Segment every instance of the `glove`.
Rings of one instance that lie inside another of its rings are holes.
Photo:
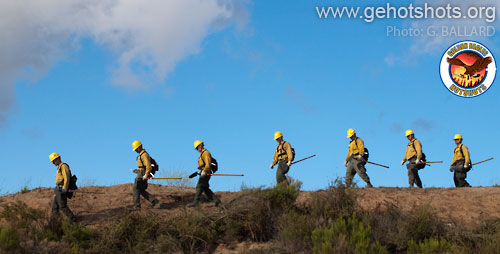
[[[143,174],[142,180],[147,180],[148,179],[148,175],[146,173],[144,176]]]
[[[206,177],[207,176],[207,172],[204,170],[203,170],[200,175],[202,177]]]
[[[419,160],[416,160],[415,163],[416,164],[420,164],[423,163]]]
[[[405,161],[406,160],[402,160],[401,163],[401,165],[404,165]]]
[[[288,167],[290,167],[292,163],[292,161],[288,161],[287,164]]]
[[[275,164],[271,163],[270,168],[272,169],[273,168]]]
[[[465,169],[469,168],[469,164],[464,164],[463,168],[464,166],[464,170]]]
[[[361,155],[357,155],[354,157],[358,160],[361,160],[362,158],[362,156]]]
[[[61,189],[61,193],[64,194],[65,194],[69,191],[66,189]]]
[[[344,167],[347,167],[348,162],[347,159],[344,163]]]

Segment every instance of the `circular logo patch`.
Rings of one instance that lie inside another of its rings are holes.
[[[458,96],[469,98],[479,96],[488,90],[494,82],[496,74],[496,63],[493,55],[490,50],[480,43],[472,41],[463,41],[455,44],[448,48],[441,59],[440,66],[440,74],[442,82],[449,91]]]

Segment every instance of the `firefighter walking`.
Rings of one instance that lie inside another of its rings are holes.
[[[149,155],[143,147],[141,142],[136,140],[132,144],[133,150],[139,154],[137,158],[137,162],[138,168],[136,171],[137,175],[134,181],[133,190],[133,195],[134,209],[141,209],[140,197],[141,195],[147,200],[151,202],[151,209],[160,202],[146,190],[148,186],[148,178],[151,177],[152,166],[151,159]]]
[[[423,157],[422,146],[421,142],[415,138],[414,132],[412,130],[408,130],[404,133],[409,141],[407,145],[405,154],[403,160],[401,161],[401,165],[408,161],[408,164],[406,165],[408,172],[409,188],[413,188],[415,183],[419,188],[422,188],[422,183],[417,170],[422,169],[425,164],[421,161]]]
[[[365,167],[366,161],[363,156],[365,149],[363,140],[357,136],[355,130],[351,128],[347,132],[347,138],[350,138],[351,140],[349,144],[347,156],[343,166],[347,167],[345,180],[347,188],[351,186],[353,178],[356,173],[364,180],[369,188],[373,187],[370,181],[369,177],[366,173],[366,169]]]
[[[276,178],[277,184],[283,183],[288,184],[286,176],[288,172],[294,158],[294,154],[293,149],[289,143],[283,139],[283,135],[280,131],[276,131],[274,135],[274,139],[278,142],[278,146],[276,147],[274,155],[273,160],[270,166],[271,170],[278,163],[278,167],[276,173]]]
[[[221,201],[212,191],[209,187],[210,174],[212,174],[212,155],[208,150],[204,148],[204,143],[197,139],[194,143],[194,147],[200,154],[198,161],[198,169],[200,170],[198,182],[196,186],[196,191],[193,202],[187,205],[190,207],[194,207],[198,205],[202,194],[205,193],[207,197],[210,201],[214,201],[216,206],[221,205]]]
[[[53,153],[49,155],[50,161],[57,167],[56,176],[56,186],[54,190],[54,199],[52,205],[52,218],[53,218],[59,215],[59,209],[68,217],[70,221],[75,222],[78,220],[67,205],[67,199],[71,197],[72,193],[69,190],[70,180],[71,176],[71,172],[68,164],[62,162],[59,153]]]
[[[469,183],[465,180],[467,176],[467,172],[472,168],[468,147],[462,144],[463,138],[459,133],[454,136],[454,141],[456,145],[453,152],[452,163],[450,167],[450,172],[454,172],[454,183],[456,187],[471,187]]]

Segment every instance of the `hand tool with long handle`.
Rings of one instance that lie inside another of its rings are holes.
[[[181,177],[154,177],[150,178],[147,179],[154,179],[152,180],[156,179],[161,180],[166,180],[170,179],[179,180],[183,178]]]
[[[389,168],[391,167],[387,166],[375,163],[368,161],[367,162],[367,163],[379,166],[382,167]]]
[[[242,174],[209,174],[207,175],[214,176],[245,176]]]
[[[309,159],[316,156],[317,155],[314,155],[307,157],[297,161],[291,163],[291,165],[295,164],[302,161]]]
[[[494,159],[495,158],[491,158],[478,162],[472,164],[473,166],[487,161]]]

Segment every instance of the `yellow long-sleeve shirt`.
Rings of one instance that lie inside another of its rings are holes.
[[[278,161],[285,160],[292,161],[294,160],[294,156],[292,150],[292,148],[289,142],[283,141],[277,146],[277,147],[275,151],[272,164],[274,165],[278,163]]]
[[[200,171],[205,171],[208,173],[212,173],[211,168],[212,166],[211,161],[212,163],[212,158],[211,154],[207,149],[203,149],[200,155],[198,162],[198,169],[202,170]]]
[[[348,153],[346,159],[347,162],[353,154],[355,155],[359,155],[363,156],[364,152],[364,143],[362,139],[358,137],[354,138],[356,139],[350,141],[348,149]]]
[[[411,159],[412,157],[416,156],[417,161],[420,161],[422,158],[422,145],[420,141],[415,138],[409,142],[406,148],[406,151],[404,156],[403,161],[407,161]]]
[[[142,150],[139,155],[137,159],[137,163],[140,170],[144,170],[144,174],[148,176],[149,176],[150,173],[152,169],[150,156],[149,155],[145,150]]]
[[[452,161],[452,166],[456,161],[463,160],[465,161],[465,164],[471,164],[469,151],[467,147],[467,146],[464,145],[460,143],[454,149],[454,151]]]
[[[68,189],[69,185],[69,181],[71,176],[70,170],[68,165],[64,163],[60,163],[58,167],[57,166],[56,181],[56,185],[61,185],[63,189],[69,190]]]

